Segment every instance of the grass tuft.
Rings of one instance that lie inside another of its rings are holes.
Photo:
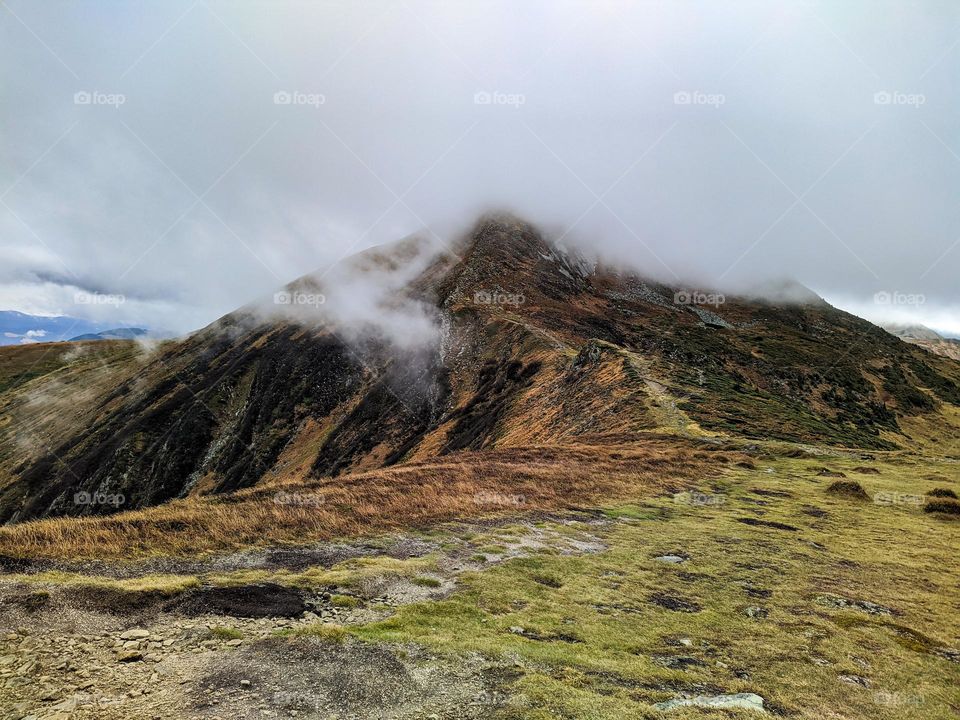
[[[850,499],[863,500],[870,500],[869,496],[861,485],[855,481],[840,480],[834,482],[827,488],[826,492]]]
[[[937,499],[927,501],[922,510],[926,513],[940,513],[950,515],[960,515],[960,501],[949,498],[937,498]]]

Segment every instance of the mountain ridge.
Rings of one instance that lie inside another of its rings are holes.
[[[592,263],[552,245],[535,227],[511,216],[485,217],[452,251],[425,252],[416,238],[356,255],[330,275],[308,274],[281,290],[327,293],[316,306],[279,302],[246,306],[181,340],[164,343],[98,396],[92,424],[52,437],[17,463],[1,461],[0,520],[17,521],[37,517],[113,512],[115,508],[72,503],[76,492],[124,494],[130,507],[153,505],[187,495],[232,492],[270,478],[307,478],[360,472],[457,453],[542,445],[624,433],[667,432],[688,437],[768,438],[884,450],[902,446],[948,407],[960,406],[960,368],[952,361],[927,355],[867,322],[816,299],[794,303],[741,298],[671,286]],[[369,277],[400,277],[367,308],[358,294]],[[432,330],[416,342],[407,341],[425,317]],[[42,377],[29,390],[43,393]],[[44,422],[28,418],[41,431]]]

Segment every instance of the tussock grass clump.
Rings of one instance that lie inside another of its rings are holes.
[[[949,498],[938,498],[930,500],[924,505],[923,510],[926,513],[941,513],[951,515],[960,515],[960,500]]]
[[[846,478],[845,473],[838,471],[834,471],[824,466],[822,467],[814,467],[810,469],[815,472],[817,476],[826,477]]]
[[[355,608],[361,603],[357,598],[352,596],[340,594],[333,594],[330,598],[331,605],[341,608]]]
[[[223,626],[218,626],[210,628],[210,637],[223,640],[229,640],[242,639],[243,633],[235,628]]]
[[[958,499],[957,494],[952,489],[946,488],[935,488],[927,493],[927,497]]]
[[[439,588],[441,585],[441,581],[433,577],[423,576],[413,578],[412,582],[416,585],[423,587],[434,588]]]
[[[316,623],[296,630],[292,634],[299,636],[311,637],[332,643],[341,643],[345,641],[348,635],[347,629],[341,625],[330,623]]]
[[[869,496],[861,485],[857,481],[839,480],[830,484],[825,492],[850,499],[865,500],[870,500]]]

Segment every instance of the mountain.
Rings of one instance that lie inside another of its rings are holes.
[[[432,253],[422,240],[410,239],[353,256],[328,275],[308,274],[269,299],[241,308],[183,340],[165,342],[150,353],[104,356],[81,371],[69,363],[0,394],[0,521],[114,512],[115,506],[74,503],[75,493],[124,496],[126,510],[189,495],[217,494],[254,486],[263,479],[301,479],[361,472],[460,453],[617,439],[640,442],[651,434],[667,434],[709,443],[724,437],[773,439],[879,450],[913,446],[957,433],[960,402],[960,364],[905,343],[880,328],[833,307],[801,287],[787,288],[773,299],[725,296],[709,289],[668,286],[633,273],[595,264],[550,243],[535,227],[510,216],[483,217],[457,247]],[[36,441],[15,447],[14,428],[28,428]]]
[[[883,326],[887,331],[907,342],[924,348],[930,352],[960,361],[960,339],[952,338],[945,338],[933,330],[922,325],[901,325],[889,324]]]
[[[87,333],[70,338],[69,341],[96,340],[105,340],[132,339],[147,336],[148,330],[141,328],[125,328],[115,328],[96,333]]]
[[[66,316],[37,316],[14,311],[0,311],[0,346],[44,342],[56,342],[80,339],[111,339],[131,336],[122,334],[132,330],[142,334],[146,332],[138,328],[113,328],[109,323],[97,322]]]

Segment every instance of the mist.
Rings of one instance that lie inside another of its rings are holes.
[[[65,314],[187,332],[313,272],[350,290],[351,279],[332,267],[355,252],[416,233],[448,247],[487,209],[507,209],[541,226],[555,241],[665,281],[743,290],[791,277],[832,302],[875,321],[918,322],[960,336],[960,214],[955,203],[960,185],[960,90],[954,81],[959,52],[960,7],[950,2],[736,2],[712,5],[670,2],[314,3],[151,0],[132,7],[9,0],[0,11],[4,143],[0,148],[0,308],[43,314]],[[380,313],[393,285],[384,278],[384,293],[341,304],[331,292],[325,310],[361,325]],[[419,308],[401,308],[414,333],[430,333],[433,320]],[[77,302],[99,296],[122,297],[124,302]]]

